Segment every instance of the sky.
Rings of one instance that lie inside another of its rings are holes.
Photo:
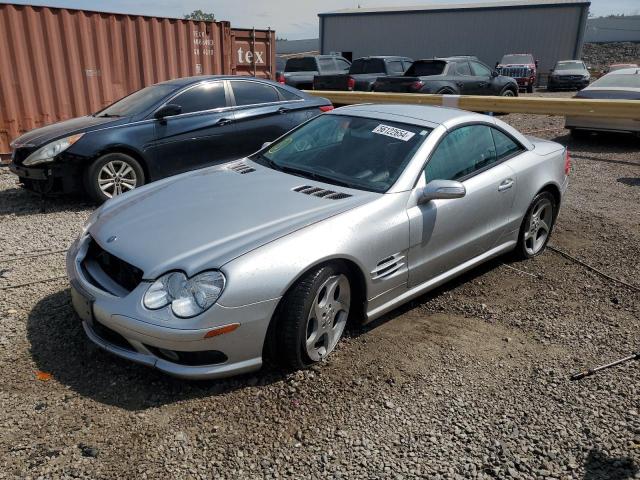
[[[35,5],[43,5],[122,13],[141,14],[155,16],[181,17],[185,14],[197,9],[215,14],[216,20],[230,20],[232,27],[242,28],[253,27],[260,29],[269,27],[275,29],[278,37],[291,39],[318,38],[318,13],[346,8],[392,6],[458,3],[476,3],[477,0],[324,0],[243,0],[239,1],[223,0],[138,0],[94,0],[90,2],[86,0],[11,0],[6,3],[21,3]],[[591,13],[596,16],[615,14],[640,14],[640,0],[591,0]]]

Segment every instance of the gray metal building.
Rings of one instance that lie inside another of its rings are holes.
[[[592,18],[588,19],[585,36],[585,41],[596,43],[619,42],[640,42],[640,14],[633,16],[623,16]]]
[[[539,61],[540,72],[548,72],[557,60],[580,58],[590,0],[547,0],[525,1],[517,0],[486,3],[456,4],[443,4],[397,8],[367,8],[349,9],[319,14],[320,30],[320,48],[323,55],[335,52],[354,58],[371,55],[402,55],[417,59],[437,56],[474,55],[492,67],[505,53],[532,53]]]

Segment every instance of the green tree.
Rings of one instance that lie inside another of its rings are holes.
[[[216,16],[212,13],[208,13],[201,11],[203,10],[198,9],[188,14],[184,15],[184,18],[187,19],[199,21],[214,21]]]

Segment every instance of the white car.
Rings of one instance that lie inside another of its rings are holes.
[[[627,68],[613,71],[602,77],[581,91],[576,94],[575,98],[596,99],[640,100],[640,68]],[[581,136],[587,134],[591,131],[599,131],[620,132],[640,134],[640,121],[635,119],[626,119],[567,116],[565,126],[573,136]],[[640,110],[640,101],[638,106]]]

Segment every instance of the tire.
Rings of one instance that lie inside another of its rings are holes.
[[[517,96],[517,92],[514,92],[514,90],[512,88],[506,87],[500,92],[500,96],[507,97],[515,97]]]
[[[444,88],[437,91],[436,94],[441,95],[451,95],[455,94],[451,89],[447,88]]]
[[[529,93],[533,93],[534,91],[534,86],[532,85],[530,85],[526,87],[526,92]]]
[[[123,153],[108,153],[98,158],[85,170],[83,179],[86,192],[94,201],[100,204],[111,198],[120,194],[138,187],[144,185],[145,181],[144,171],[138,161],[132,157]],[[116,180],[110,184],[107,180]]]
[[[285,296],[278,310],[274,333],[274,353],[281,365],[290,369],[302,369],[324,360],[334,349],[341,337],[350,314],[352,299],[352,289],[346,269],[337,263],[320,267],[304,275],[290,290]]]
[[[519,233],[517,246],[514,253],[517,259],[528,259],[539,255],[544,251],[549,240],[552,232],[556,217],[557,207],[554,196],[549,191],[543,191],[535,196],[524,217]],[[544,230],[544,236],[540,233]]]

